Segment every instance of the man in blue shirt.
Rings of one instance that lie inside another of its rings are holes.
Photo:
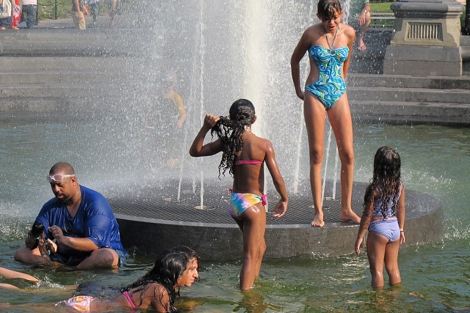
[[[83,269],[110,267],[117,267],[125,262],[127,253],[123,247],[120,238],[119,226],[109,204],[103,195],[89,188],[79,185],[74,169],[69,163],[59,162],[52,167],[47,177],[55,197],[44,204],[33,226],[33,230],[38,228],[45,231],[34,232],[30,231],[25,241],[26,246],[16,251],[15,260],[30,264],[42,264],[50,261],[57,262]]]

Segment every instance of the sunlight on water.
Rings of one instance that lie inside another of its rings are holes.
[[[469,277],[463,274],[470,272],[468,263],[470,238],[468,205],[470,196],[466,189],[470,184],[467,168],[470,160],[470,130],[432,126],[409,127],[405,126],[357,125],[356,130],[356,181],[368,181],[371,176],[372,158],[378,145],[387,144],[398,148],[403,160],[403,180],[407,188],[431,194],[443,201],[445,219],[445,234],[441,243],[404,247],[400,254],[400,267],[404,283],[400,289],[386,289],[379,294],[370,290],[370,276],[365,252],[358,256],[351,254],[335,258],[317,256],[265,261],[253,295],[245,297],[238,292],[238,279],[241,262],[209,264],[202,262],[201,279],[194,287],[182,290],[183,300],[191,299],[197,302],[196,312],[319,312],[334,312],[357,311],[363,312],[392,311],[447,311],[446,306],[465,307],[470,301]],[[114,286],[122,286],[142,275],[153,263],[153,257],[134,253],[128,264],[118,273],[102,272],[63,272],[25,266],[12,261],[13,252],[23,245],[23,237],[43,202],[53,196],[43,177],[52,163],[56,141],[54,133],[69,133],[70,142],[64,146],[79,175],[79,179],[93,188],[118,192],[128,179],[131,184],[151,184],[151,175],[143,173],[137,168],[131,168],[131,172],[108,172],[104,162],[93,156],[81,153],[74,141],[89,137],[85,129],[101,129],[96,125],[44,125],[30,127],[25,124],[0,130],[8,138],[16,139],[3,142],[1,161],[5,179],[0,182],[3,191],[0,206],[2,244],[0,248],[0,265],[38,276],[43,282],[37,287],[15,281],[18,287],[33,291],[33,295],[7,292],[2,295],[4,301],[14,304],[35,302],[54,303],[68,297],[73,292],[67,286],[93,280],[103,280]],[[109,148],[114,150],[114,160],[124,160],[113,142],[121,139],[109,136],[106,141]],[[101,151],[101,141],[85,142],[88,151]],[[17,149],[17,145],[33,141],[27,137],[35,137],[35,149]],[[21,172],[29,172],[27,183]],[[77,129],[81,129],[80,136],[74,137]],[[309,161],[305,158],[301,163],[303,167]],[[16,312],[29,312],[23,307]],[[21,135],[14,136],[19,128]],[[28,197],[22,196],[27,191]]]

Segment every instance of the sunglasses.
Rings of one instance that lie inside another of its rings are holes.
[[[63,179],[65,178],[74,177],[77,175],[73,174],[56,174],[54,175],[46,175],[46,178],[49,183],[53,182],[58,183]]]

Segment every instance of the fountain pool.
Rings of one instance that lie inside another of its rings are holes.
[[[466,207],[470,200],[467,188],[469,184],[468,165],[470,158],[470,130],[466,128],[453,128],[426,125],[410,126],[372,125],[357,125],[355,138],[356,162],[355,181],[367,182],[371,175],[373,155],[378,145],[388,144],[398,149],[403,159],[403,180],[408,189],[430,194],[443,201],[444,231],[441,241],[405,246],[400,250],[400,266],[403,278],[402,288],[376,292],[369,289],[370,277],[366,255],[353,255],[353,247],[344,256],[334,257],[315,255],[266,260],[263,264],[260,280],[253,294],[244,296],[238,292],[239,261],[212,262],[201,260],[201,280],[189,289],[183,289],[180,301],[195,300],[195,312],[344,312],[352,311],[375,312],[382,310],[399,311],[420,311],[451,312],[446,306],[466,307],[470,297],[467,278],[470,237],[468,225],[470,221]],[[1,227],[0,265],[38,276],[42,281],[40,288],[18,284],[33,294],[3,291],[0,301],[14,304],[10,312],[35,312],[27,303],[47,303],[61,300],[72,293],[65,286],[91,280],[100,280],[116,286],[123,285],[143,274],[153,264],[153,256],[130,249],[132,256],[128,264],[117,273],[106,271],[70,272],[30,267],[13,262],[13,252],[23,245],[23,237],[42,204],[53,195],[44,179],[44,174],[55,161],[66,159],[74,165],[81,183],[104,193],[108,196],[112,195],[115,186],[126,183],[139,184],[144,187],[150,185],[163,171],[153,172],[139,163],[129,164],[119,145],[120,137],[99,123],[68,122],[64,123],[38,122],[3,122],[0,131],[3,139],[1,165],[2,170],[0,214],[2,222]],[[125,172],[114,170],[120,161],[133,171]],[[91,152],[115,156],[111,163],[110,158],[96,158]],[[211,162],[215,170],[219,158],[214,158]],[[414,297],[411,293],[423,294],[424,298]],[[221,184],[230,182],[230,178],[223,178]],[[98,138],[95,133],[107,135]],[[166,173],[176,170],[168,167]]]

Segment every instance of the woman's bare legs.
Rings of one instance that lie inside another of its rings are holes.
[[[240,278],[240,290],[246,290],[252,288],[255,280],[259,276],[262,260],[266,249],[265,238],[264,239],[266,224],[266,210],[262,204],[258,204],[249,208],[242,214],[243,224],[241,228],[243,232],[243,263]]]
[[[311,189],[315,211],[315,217],[311,224],[313,227],[323,227],[325,223],[324,222],[322,202],[322,185],[321,181],[322,175],[322,164],[324,152],[324,134],[326,110],[318,99],[306,91],[304,101],[304,116],[307,132],[309,145],[310,167],[310,179]]]
[[[352,192],[353,186],[354,164],[353,135],[353,129],[350,108],[348,102],[347,94],[345,94],[335,103],[336,104],[327,111],[330,123],[334,132],[338,148],[338,151],[341,162],[341,208],[340,219],[346,221],[350,220],[356,223],[360,223],[360,218],[352,209]]]

